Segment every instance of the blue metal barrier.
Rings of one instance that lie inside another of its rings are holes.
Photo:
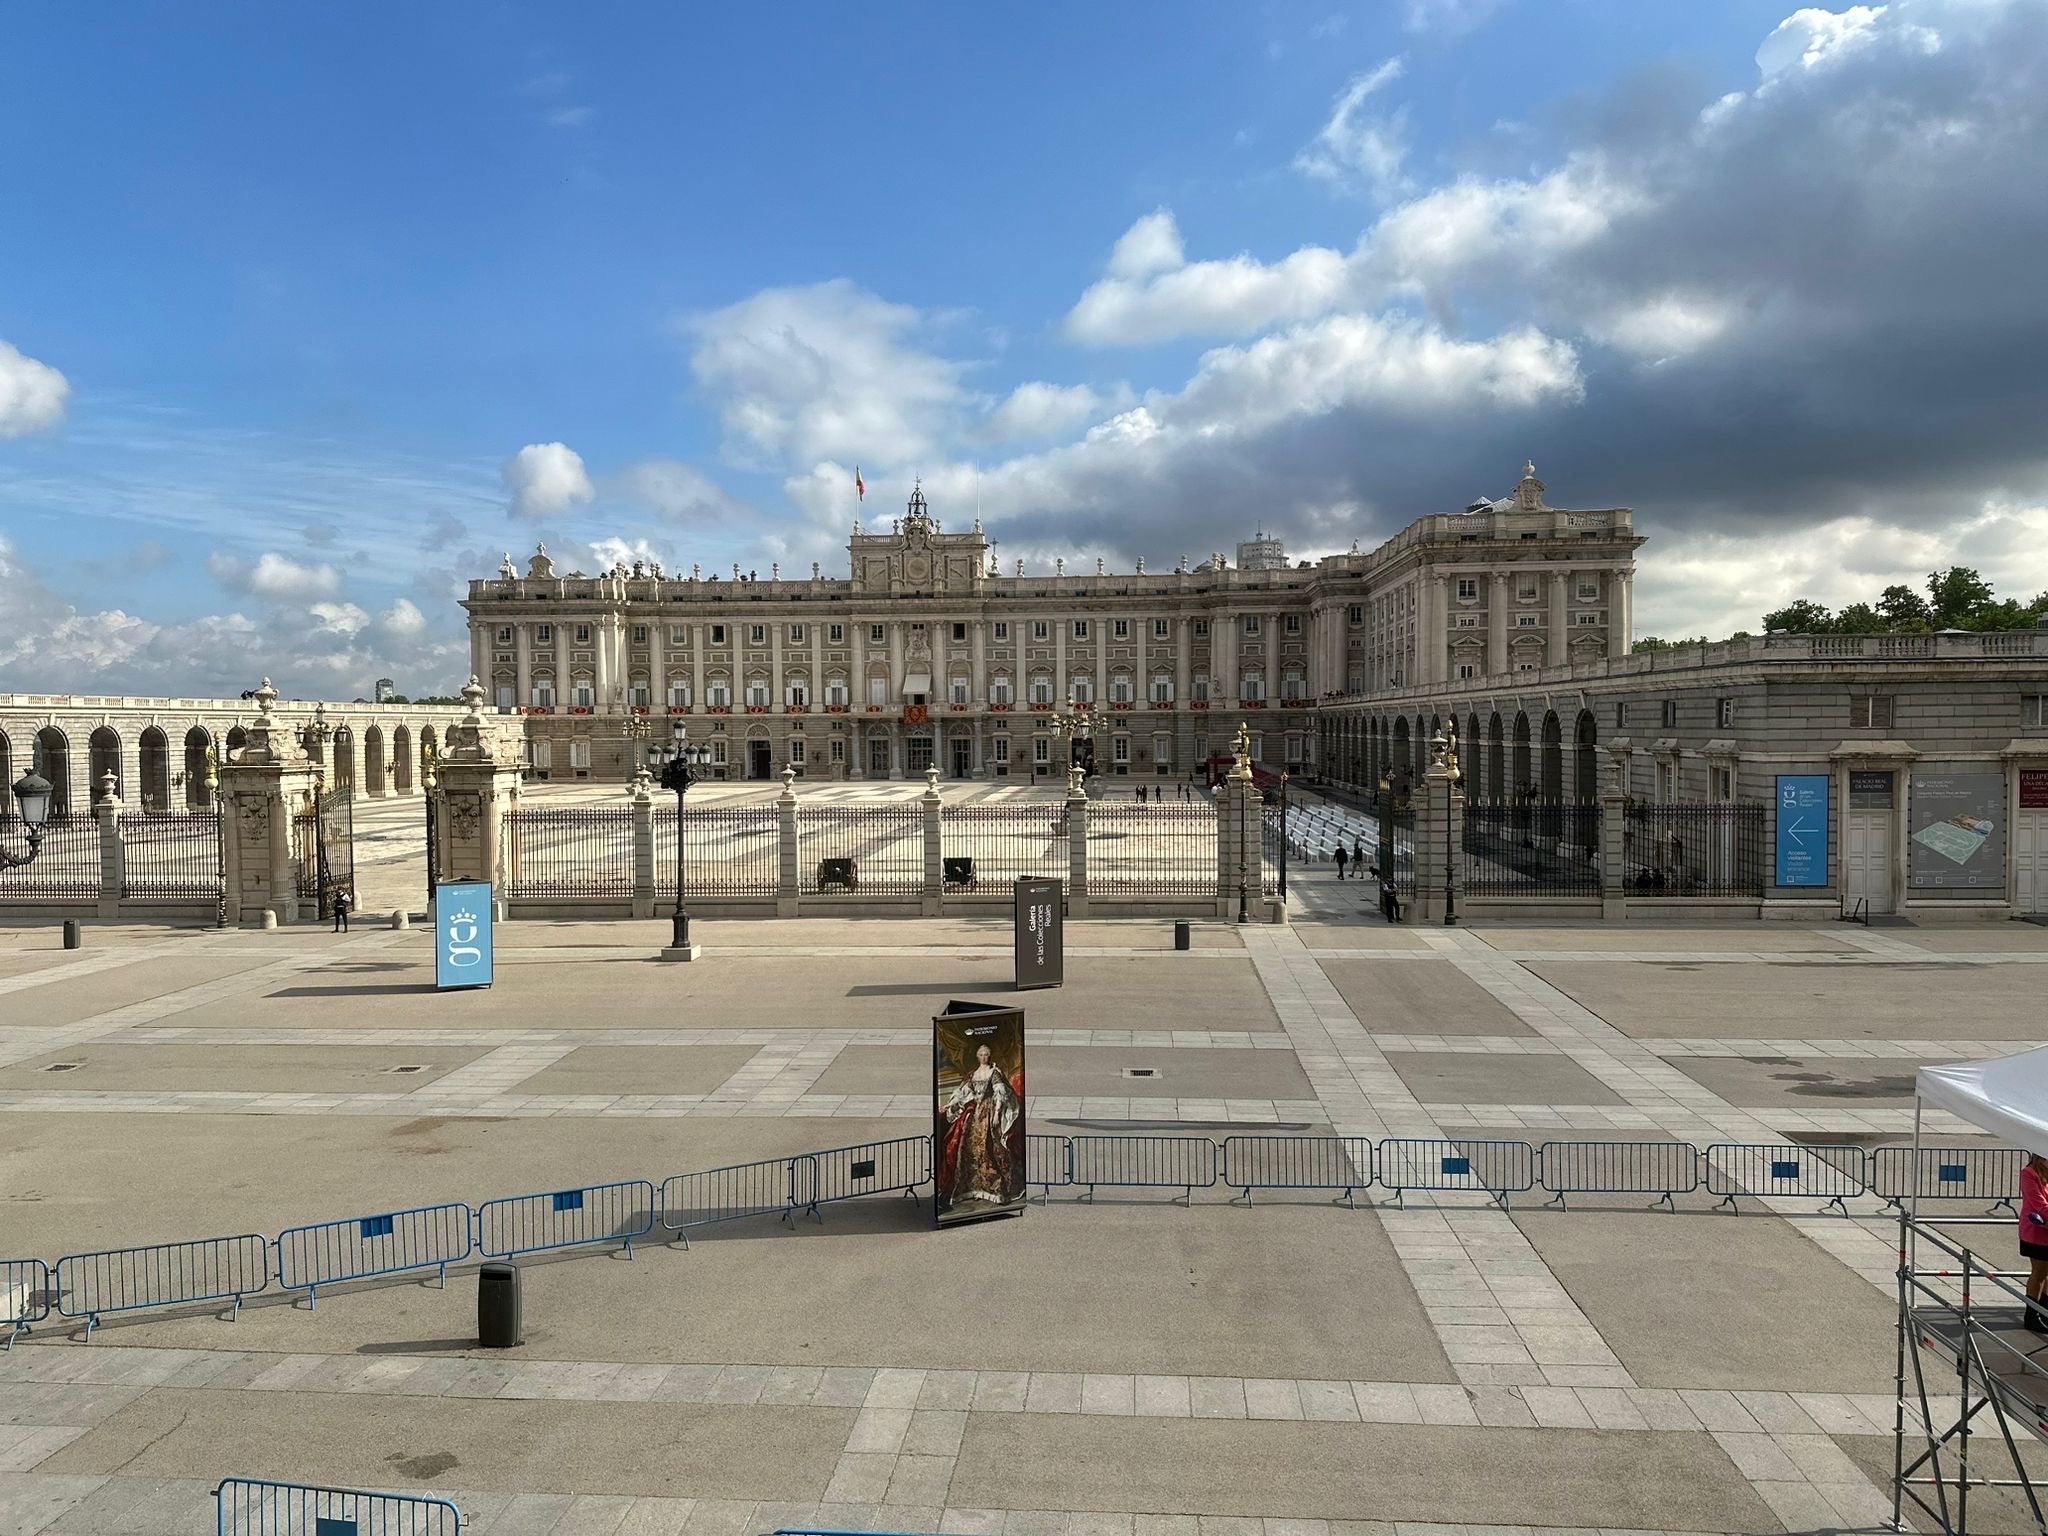
[[[687,1229],[758,1215],[779,1214],[785,1221],[798,1205],[799,1166],[803,1157],[772,1159],[670,1176],[661,1185],[662,1224],[688,1247]]]
[[[1913,1147],[1885,1147],[1873,1151],[1867,1188],[1895,1208],[1917,1194],[1920,1199],[1976,1198],[1994,1202],[1993,1207],[2012,1208],[2026,1154],[2017,1148],[1977,1146],[1920,1147],[1916,1180]]]
[[[633,1239],[650,1231],[655,1219],[656,1193],[651,1181],[637,1179],[488,1201],[477,1208],[477,1251],[492,1258],[618,1241],[630,1258]]]
[[[819,1206],[862,1196],[900,1191],[913,1196],[917,1187],[932,1181],[932,1139],[927,1135],[870,1142],[816,1152],[795,1160],[800,1165],[797,1180],[798,1198],[792,1203],[820,1220]]]
[[[1537,1150],[1541,1187],[1553,1195],[1551,1204],[1567,1209],[1567,1194],[1657,1194],[1658,1203],[1675,1212],[1674,1194],[1692,1192],[1700,1186],[1699,1149],[1689,1142],[1638,1142],[1548,1141]]]
[[[232,1299],[236,1316],[244,1296],[264,1292],[270,1280],[270,1250],[267,1238],[251,1233],[233,1236],[64,1256],[56,1264],[54,1285],[59,1313],[67,1317],[85,1319],[88,1339],[102,1316],[108,1313]]]
[[[463,1527],[459,1509],[446,1499],[430,1496],[382,1493],[231,1477],[223,1480],[214,1491],[217,1507],[217,1536],[458,1536]]]
[[[1510,1194],[1529,1191],[1534,1185],[1534,1148],[1526,1142],[1394,1138],[1378,1143],[1376,1175],[1382,1186],[1394,1189],[1397,1205],[1404,1205],[1406,1190],[1441,1192],[1458,1191],[1486,1193],[1506,1210]]]
[[[32,1332],[32,1324],[44,1320],[50,1314],[51,1276],[48,1265],[41,1259],[0,1260],[0,1328],[6,1329],[5,1349],[11,1350],[15,1338]]]
[[[474,1250],[474,1213],[467,1204],[452,1203],[288,1228],[276,1238],[279,1283],[286,1290],[306,1290],[310,1306],[316,1306],[319,1286],[434,1267],[444,1287],[448,1265],[466,1259]]]
[[[1748,1144],[1714,1144],[1705,1150],[1708,1192],[1721,1197],[1722,1204],[1739,1210],[1736,1196],[1824,1196],[1823,1211],[1832,1206],[1847,1216],[1846,1197],[1864,1192],[1864,1150],[1850,1145]]]
[[[1354,1190],[1369,1186],[1373,1180],[1374,1146],[1369,1138],[1295,1135],[1232,1135],[1222,1142],[1223,1184],[1241,1190],[1245,1202],[1250,1205],[1254,1188],[1276,1189],[1341,1190],[1340,1200],[1355,1208]]]
[[[1041,1186],[1044,1199],[1048,1199],[1052,1185],[1070,1186],[1072,1182],[1072,1146],[1069,1138],[1058,1135],[1028,1133],[1026,1140],[1026,1188],[1035,1183]]]
[[[1071,1183],[1087,1186],[1089,1200],[1098,1186],[1136,1188],[1180,1187],[1190,1205],[1193,1188],[1214,1186],[1218,1175],[1218,1147],[1210,1138],[1137,1135],[1129,1136],[1084,1136],[1071,1138]]]

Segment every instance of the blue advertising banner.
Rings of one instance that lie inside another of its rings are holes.
[[[1776,776],[1775,884],[1781,887],[1819,887],[1828,884],[1830,776],[1822,774]]]
[[[493,978],[492,887],[488,882],[450,882],[438,884],[435,893],[436,931],[436,986],[440,989],[490,986]]]

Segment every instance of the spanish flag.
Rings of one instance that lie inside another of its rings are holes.
[[[856,470],[856,481],[857,501],[864,501],[865,485],[857,465]]]

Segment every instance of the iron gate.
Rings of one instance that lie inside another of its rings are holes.
[[[335,890],[347,890],[352,907],[356,903],[352,835],[352,792],[347,786],[331,791],[315,788],[313,809],[293,817],[298,896],[315,900],[319,919],[332,917],[332,897]]]

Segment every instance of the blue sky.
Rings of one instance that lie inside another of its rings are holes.
[[[1832,12],[1769,5],[1411,0],[1409,4],[783,8],[167,5],[10,11],[0,43],[0,690],[214,692],[272,672],[290,692],[356,694],[382,672],[421,692],[460,681],[459,582],[544,539],[572,565],[652,554],[670,567],[841,568],[856,462],[884,519],[922,473],[942,519],[983,514],[1006,559],[1196,560],[1265,524],[1311,555],[1504,490],[1531,454],[1560,505],[1633,505],[1650,536],[1637,615],[1644,630],[1725,632],[1792,595],[1844,600],[1959,557],[2028,595],[2046,584],[2047,485],[2029,346],[2048,322],[2031,268],[2048,215],[2041,110],[2048,0],[1918,0]]]

